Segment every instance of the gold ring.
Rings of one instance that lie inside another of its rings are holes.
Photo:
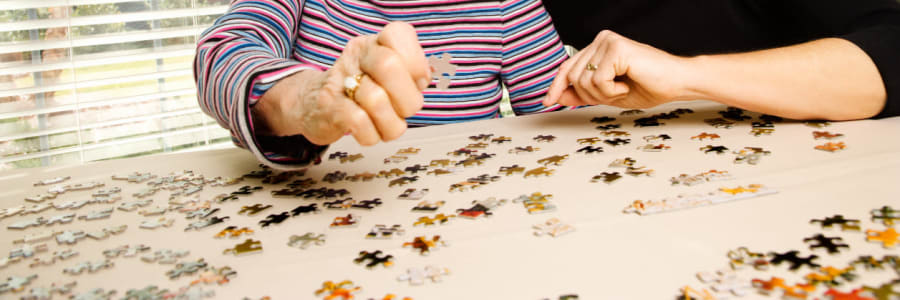
[[[594,71],[597,70],[598,66],[593,64],[588,63],[586,66],[586,70],[590,71]]]
[[[362,79],[365,73],[361,73],[357,75],[352,77],[346,77],[343,82],[344,86],[344,95],[355,102],[356,102],[355,96],[356,92],[360,85]]]

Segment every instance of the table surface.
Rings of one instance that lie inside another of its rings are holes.
[[[727,251],[744,245],[758,252],[799,250],[802,255],[817,254],[821,265],[843,266],[861,254],[880,256],[899,252],[865,240],[865,232],[824,231],[808,220],[839,214],[861,220],[862,229],[884,229],[869,219],[869,210],[887,205],[898,206],[897,186],[900,175],[900,118],[833,123],[822,130],[794,121],[777,122],[775,132],[767,137],[750,135],[750,121],[742,121],[730,129],[710,127],[701,120],[716,117],[724,107],[709,101],[670,103],[633,116],[620,116],[621,108],[591,107],[572,111],[423,128],[409,130],[401,139],[371,147],[360,147],[348,136],[330,147],[327,153],[341,151],[365,154],[362,160],[344,164],[325,158],[322,164],[308,168],[305,177],[319,181],[316,187],[346,188],[355,200],[381,198],[385,204],[371,210],[324,210],[320,213],[295,217],[265,229],[256,224],[268,214],[286,211],[303,204],[324,202],[291,198],[272,198],[269,193],[286,185],[264,185],[254,178],[226,188],[207,185],[199,195],[204,200],[244,185],[263,185],[265,190],[214,206],[222,209],[215,215],[231,217],[225,222],[199,231],[183,231],[190,222],[179,212],[168,212],[162,217],[175,218],[174,226],[152,230],[137,228],[146,218],[134,212],[116,210],[110,218],[18,230],[6,229],[7,225],[40,215],[48,217],[65,213],[52,208],[39,214],[2,218],[0,253],[19,247],[9,241],[46,230],[95,230],[113,225],[129,225],[125,233],[102,240],[85,239],[69,247],[48,239],[49,251],[34,256],[47,258],[52,252],[72,248],[81,254],[49,266],[27,267],[33,258],[0,269],[5,276],[40,275],[29,287],[46,286],[53,282],[77,281],[76,292],[97,288],[116,289],[120,298],[127,289],[156,285],[173,290],[190,282],[190,277],[170,280],[163,274],[173,266],[146,263],[137,258],[114,258],[114,268],[72,276],[61,271],[83,261],[103,259],[102,250],[124,245],[143,244],[156,249],[190,249],[185,261],[203,258],[212,266],[231,266],[239,275],[224,286],[209,286],[221,298],[311,299],[324,280],[351,280],[362,288],[357,299],[379,298],[388,293],[420,299],[544,299],[575,292],[583,299],[671,299],[683,285],[705,287],[694,277],[697,272],[728,268]],[[146,185],[110,180],[110,176],[140,171],[161,175],[187,169],[208,177],[222,176],[236,177],[259,168],[251,154],[238,148],[125,159],[74,166],[17,170],[0,173],[2,208],[25,204],[24,197],[46,192],[47,186],[32,186],[37,181],[58,176],[72,176],[68,183],[99,181],[123,189],[121,202],[135,200],[130,195]],[[440,176],[419,174],[420,180],[405,186],[388,187],[388,179],[378,178],[368,182],[321,182],[327,172],[339,170],[351,175],[427,163],[434,159],[454,158],[446,153],[474,142],[467,137],[482,133],[512,137],[509,143],[493,144],[480,151],[498,154],[483,165]],[[494,216],[472,220],[459,217],[442,226],[411,226],[423,213],[409,211],[420,201],[396,199],[406,188],[428,188],[431,192],[422,200],[447,202],[437,213],[451,214],[475,201],[493,197],[508,199],[535,192],[552,194],[557,211],[530,215],[519,203],[507,203],[493,210]],[[659,199],[687,193],[700,193],[757,183],[778,190],[777,194],[716,205],[646,216],[623,213],[623,208],[635,200]],[[531,169],[539,166],[536,160],[557,154],[570,156],[550,177],[528,178],[515,174],[471,191],[448,192],[449,185],[482,174],[497,175],[498,167],[516,164]],[[576,153],[578,138],[601,136],[590,119],[599,116],[615,117],[633,143],[615,148],[604,144],[605,152],[593,154]],[[261,253],[236,256],[221,253],[246,238],[217,239],[212,236],[228,225],[251,227],[264,249]],[[608,166],[614,159],[635,158],[638,164],[656,170],[651,177],[626,176],[611,184],[590,182],[593,176],[606,171],[623,171]],[[706,154],[697,149],[706,145],[723,145],[733,150],[750,146],[772,151],[756,165],[733,163],[734,154]],[[409,267],[444,266],[452,272],[440,282],[413,286],[397,280]],[[852,247],[838,256],[810,250],[802,239],[821,232],[842,238]],[[713,169],[728,171],[734,179],[689,186],[673,186],[669,179],[680,174],[695,174]],[[684,107],[696,111],[657,127],[632,127],[633,119]],[[532,226],[554,217],[577,228],[574,232],[555,238],[534,236]],[[362,251],[380,250],[394,256],[394,266],[369,269],[351,262]],[[824,141],[813,139],[811,132],[818,130],[843,133],[847,149],[833,153],[813,149]],[[401,246],[415,237],[438,235],[449,244],[425,256]],[[775,274],[795,283],[811,270],[790,273],[783,265],[768,271],[740,270],[740,277],[768,279]],[[286,245],[290,236],[308,232],[326,233],[327,243],[302,250]],[[377,240],[363,238],[375,224],[401,224],[407,232],[393,239]],[[642,136],[668,133],[670,150],[647,153],[636,148],[645,144]],[[877,285],[897,277],[893,272],[867,272],[850,286]],[[333,218],[349,213],[361,216],[358,228],[328,228]],[[408,146],[422,149],[402,163],[384,164],[383,159]],[[257,203],[275,206],[254,216],[237,215],[239,208]],[[54,202],[90,198],[89,190],[61,194]],[[717,133],[722,137],[714,141],[699,141],[689,138],[702,132]],[[541,149],[533,153],[509,154],[512,147],[532,145]],[[91,204],[73,212],[79,215],[117,204]],[[167,205],[168,191],[154,194],[152,207]],[[553,143],[536,143],[531,139],[541,133],[558,137]]]

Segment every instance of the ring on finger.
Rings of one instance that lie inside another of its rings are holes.
[[[344,93],[346,97],[356,102],[355,94],[360,85],[362,79],[365,73],[359,73],[358,75],[345,77],[343,84],[344,86]]]
[[[585,69],[588,71],[593,71],[597,70],[598,66],[594,64],[588,63]]]

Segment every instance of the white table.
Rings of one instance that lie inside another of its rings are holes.
[[[102,250],[139,242],[155,249],[189,249],[188,261],[203,258],[213,266],[230,266],[239,273],[227,286],[208,285],[223,299],[270,296],[274,299],[312,299],[325,280],[351,280],[362,288],[356,299],[379,298],[389,293],[421,299],[543,299],[575,292],[583,299],[672,299],[682,286],[705,287],[694,277],[697,272],[727,268],[726,252],[743,245],[760,252],[798,250],[804,255],[817,254],[821,265],[843,266],[860,255],[898,254],[898,250],[866,242],[864,232],[824,231],[808,220],[839,214],[861,220],[863,230],[885,228],[869,220],[869,210],[886,205],[900,206],[897,194],[900,177],[900,118],[835,123],[821,130],[796,122],[778,122],[772,136],[750,136],[750,121],[744,121],[730,129],[714,128],[701,122],[725,107],[705,101],[664,105],[634,116],[619,116],[620,108],[596,107],[567,112],[413,129],[398,141],[362,148],[348,137],[331,146],[328,152],[364,153],[365,159],[344,164],[329,160],[308,169],[305,176],[321,182],[317,186],[348,189],[355,200],[381,198],[385,204],[370,211],[323,210],[320,214],[298,216],[264,229],[256,224],[268,214],[289,210],[301,204],[324,202],[299,199],[272,198],[269,193],[285,185],[264,185],[264,191],[216,206],[222,210],[216,216],[231,216],[227,222],[199,231],[183,231],[189,222],[178,212],[169,212],[163,216],[176,219],[172,227],[147,230],[137,227],[146,218],[134,212],[115,211],[111,218],[19,230],[5,229],[9,224],[37,216],[52,216],[64,213],[51,209],[36,215],[3,218],[1,253],[19,247],[8,241],[49,229],[79,229],[88,231],[119,224],[129,225],[124,233],[99,241],[85,238],[73,246],[61,246],[52,240],[46,242],[50,250],[35,257],[48,257],[54,251],[71,248],[80,252],[79,256],[52,265],[29,268],[30,259],[0,269],[4,275],[40,275],[28,288],[75,280],[79,293],[95,287],[118,290],[117,299],[128,289],[154,285],[175,290],[192,279],[170,280],[163,274],[173,266],[143,263],[137,258],[114,258],[114,268],[77,276],[65,275],[61,270],[83,261],[103,259]],[[144,157],[64,167],[16,170],[0,174],[4,189],[0,192],[1,208],[24,204],[23,197],[45,192],[48,187],[33,187],[36,181],[58,176],[73,176],[67,183],[97,181],[123,188],[123,202],[134,200],[130,195],[145,185],[110,180],[111,175],[139,171],[162,175],[186,169],[207,176],[239,176],[258,167],[247,151],[234,149]],[[481,133],[512,137],[512,143],[491,144],[483,152],[498,154],[481,166],[463,169],[461,173],[439,176],[419,174],[420,180],[406,186],[389,188],[387,179],[377,178],[369,182],[322,183],[322,176],[336,169],[352,174],[427,163],[434,159],[452,158],[445,153],[475,143],[466,137]],[[404,189],[412,187],[432,190],[423,200],[448,202],[437,212],[450,214],[474,201],[492,197],[508,199],[535,192],[553,195],[556,212],[529,215],[520,204],[508,203],[493,210],[494,216],[484,219],[455,218],[444,226],[411,226],[422,213],[409,211],[418,201],[395,199]],[[746,185],[756,183],[778,190],[777,194],[713,206],[647,216],[622,213],[623,208],[631,202]],[[449,185],[482,174],[496,175],[499,167],[518,164],[529,169],[539,166],[536,160],[557,154],[570,156],[550,177],[523,178],[521,174],[506,177],[472,191],[448,192]],[[576,139],[600,134],[588,120],[597,116],[615,116],[633,143],[618,147],[602,145],[606,152],[588,155],[576,152]],[[246,226],[257,231],[249,238],[262,241],[264,252],[237,257],[221,253],[246,239],[216,239],[212,236],[227,225]],[[651,178],[626,176],[612,184],[590,182],[592,177],[605,171],[620,171],[607,166],[615,159],[629,157],[656,171]],[[772,152],[756,165],[734,164],[734,154],[706,154],[697,149],[708,144],[737,149],[747,146],[761,147]],[[396,280],[408,267],[445,266],[453,272],[441,282],[414,286]],[[842,237],[852,248],[838,256],[810,250],[802,239],[820,232]],[[690,186],[673,186],[668,179],[679,174],[695,174],[712,169],[728,171],[735,179]],[[632,119],[687,106],[696,111],[657,127],[632,127]],[[557,238],[533,236],[532,226],[554,216],[576,228],[574,232]],[[368,269],[352,262],[359,251],[377,249],[394,256],[394,267]],[[400,245],[422,235],[439,235],[450,244],[424,256]],[[812,149],[824,141],[813,139],[811,132],[818,130],[843,133],[847,149],[834,153]],[[767,272],[748,270],[737,273],[743,278],[769,279],[774,274],[795,283],[812,270],[790,272],[782,265]],[[308,232],[326,233],[327,243],[303,250],[286,246],[289,236]],[[374,224],[403,224],[405,235],[382,241],[363,238]],[[646,144],[641,136],[664,133],[672,137],[670,150],[646,153],[635,148]],[[897,277],[892,271],[862,272],[861,278],[849,286],[875,285]],[[360,226],[350,229],[328,228],[333,218],[349,212],[361,216]],[[385,165],[381,160],[408,146],[422,149],[403,163]],[[247,184],[260,185],[258,180],[249,179],[232,187],[205,187],[199,195],[206,199]],[[236,214],[242,205],[271,204],[275,207],[252,217]],[[65,193],[52,202],[90,197],[90,191]],[[535,153],[509,154],[509,148],[529,145],[542,148]],[[698,142],[689,138],[702,132],[717,133],[722,139]],[[78,215],[117,204],[91,204],[75,211]],[[541,133],[558,137],[553,143],[536,143],[531,138]],[[154,206],[167,204],[168,191],[162,191],[153,196]]]

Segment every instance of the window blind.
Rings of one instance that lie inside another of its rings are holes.
[[[228,9],[229,0],[0,0],[0,131],[0,169],[58,165],[169,152],[226,147],[231,146],[229,134],[198,108],[192,75],[192,62],[197,36]]]

